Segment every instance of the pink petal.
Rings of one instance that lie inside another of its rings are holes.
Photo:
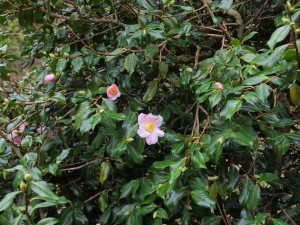
[[[139,114],[138,118],[138,122],[140,126],[143,125],[145,125],[147,122],[146,117],[147,119],[147,115],[143,113]]]
[[[138,135],[142,138],[145,138],[149,136],[150,134],[151,133],[145,130],[145,129],[140,127],[137,131]]]
[[[146,136],[146,142],[148,145],[152,145],[157,143],[158,141],[158,137],[156,133],[152,132],[147,138]]]
[[[162,116],[158,115],[160,116],[155,116],[155,119],[153,123],[154,123],[155,127],[160,127],[162,124],[163,120]]]
[[[11,133],[7,135],[7,137],[11,142],[13,140],[14,136],[14,135],[15,134]]]
[[[155,134],[159,137],[163,137],[165,133],[165,132],[161,130],[158,128],[157,128],[152,132],[157,133]]]
[[[19,129],[18,127],[19,132],[24,132],[25,128],[25,124],[23,122],[19,127]]]
[[[18,137],[14,138],[14,144],[19,145],[21,144],[22,140],[22,138],[21,137]]]

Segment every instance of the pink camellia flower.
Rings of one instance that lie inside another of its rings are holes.
[[[141,137],[146,139],[146,143],[149,145],[152,145],[157,143],[158,141],[158,137],[163,137],[165,133],[161,130],[158,128],[162,125],[163,119],[160,115],[156,116],[152,115],[151,113],[147,115],[143,113],[141,113],[138,117],[138,121],[139,127],[137,131],[138,135]]]
[[[46,131],[46,127],[45,126],[41,126],[36,129],[36,130],[38,134],[41,134],[45,132]]]
[[[22,138],[18,135],[20,135],[24,132],[26,125],[27,124],[23,123],[21,124],[20,124],[18,128],[14,130],[9,134],[8,133],[7,137],[9,140],[14,142],[14,144],[19,145],[21,144],[22,140]]]
[[[107,88],[107,95],[110,100],[115,100],[119,97],[121,96],[121,92],[119,90],[117,85],[116,84],[112,84],[111,86]]]
[[[215,84],[218,88],[218,90],[224,90],[223,84],[219,82],[215,82]]]
[[[50,83],[56,81],[56,78],[54,74],[49,74],[45,76],[44,81],[46,83]]]

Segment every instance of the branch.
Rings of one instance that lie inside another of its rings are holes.
[[[83,18],[79,18],[75,20],[77,21],[87,23],[104,24],[116,24],[120,26],[125,27],[125,24],[117,20],[104,19],[94,18],[85,19]],[[67,20],[71,20],[71,17],[63,15],[56,13],[52,13],[52,11],[50,15],[55,18]],[[48,12],[47,11],[44,7],[41,7],[40,10],[44,12]]]
[[[234,17],[238,26],[237,30],[237,34],[238,38],[242,38],[243,36],[244,28],[245,28],[243,20],[241,16],[237,11],[233,9],[229,9],[226,13],[228,15]],[[210,15],[213,16],[214,16],[212,11],[210,9],[208,5],[212,3],[212,0],[202,0],[203,4],[206,5],[207,8]],[[227,35],[222,28],[222,25],[220,28],[220,24],[218,24],[219,28],[224,32],[227,37],[228,37],[228,33]],[[231,40],[230,38],[229,40]]]

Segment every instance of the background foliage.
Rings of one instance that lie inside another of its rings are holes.
[[[272,224],[276,225],[300,224],[299,154],[300,140],[298,109],[291,105],[287,93],[288,88],[297,80],[300,63],[297,38],[300,4],[295,2],[283,2],[279,0],[253,1],[228,1],[223,0],[181,1],[124,0],[118,1],[96,0],[49,0],[45,1],[1,0],[0,20],[3,28],[0,34],[0,74],[1,78],[0,97],[0,171],[0,224],[126,224],[130,225],[189,224]],[[161,129],[167,134],[157,144],[149,146],[136,133],[138,126],[137,119],[138,113],[152,113],[163,117],[164,123]],[[21,55],[18,51],[9,27],[17,19],[24,37]],[[105,89],[113,83],[117,84],[122,94],[116,101],[108,100]],[[17,129],[22,140],[19,146],[8,135]],[[44,83],[45,76],[52,73],[57,76],[56,82]],[[25,131],[20,130],[20,125],[25,125]]]

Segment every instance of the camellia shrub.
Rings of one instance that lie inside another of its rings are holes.
[[[96,0],[13,0],[2,0],[0,15],[1,30],[0,38],[0,224],[62,224],[102,224],[149,225],[172,224],[193,225],[236,224],[240,225],[269,224],[279,225],[300,224],[300,202],[299,157],[300,138],[299,125],[299,107],[290,101],[289,88],[297,82],[300,63],[298,33],[298,20],[300,13],[300,4],[295,2],[270,1],[242,1],[218,0],[184,1],[122,0],[118,1]],[[17,19],[20,25],[22,54],[17,56],[10,44],[17,42],[7,26]]]

